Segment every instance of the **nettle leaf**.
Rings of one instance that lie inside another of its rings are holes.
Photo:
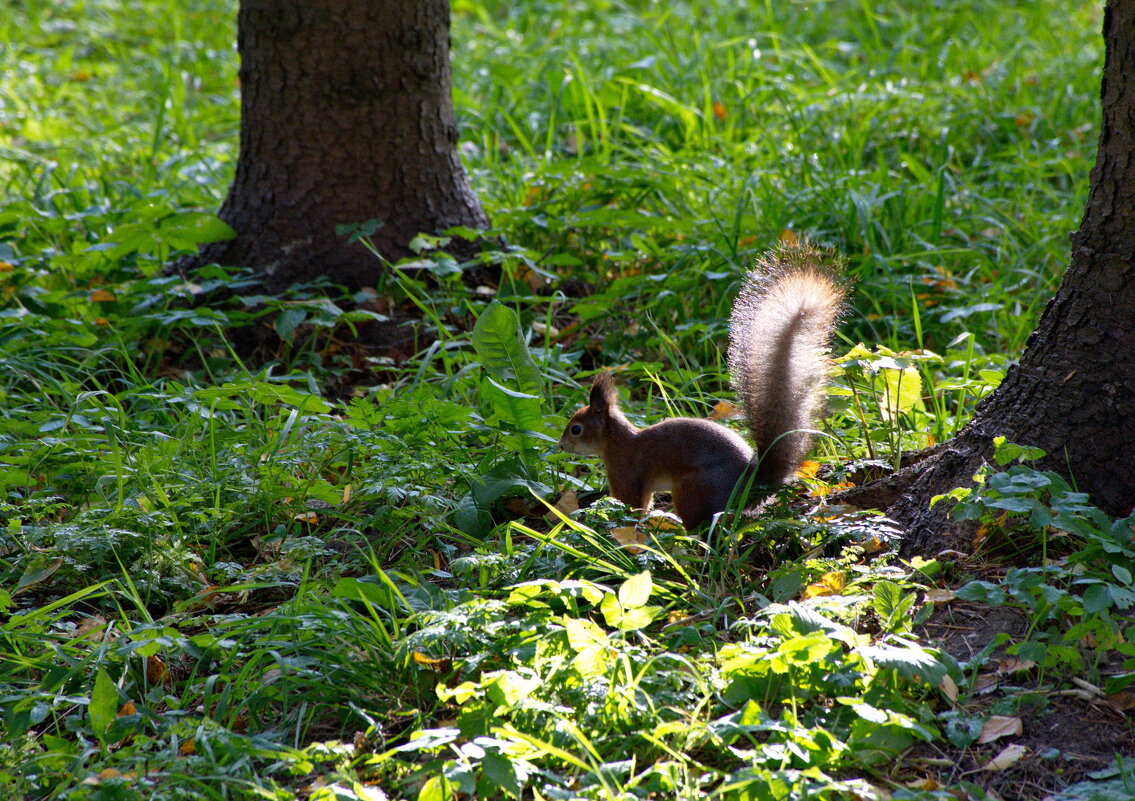
[[[860,649],[860,653],[880,667],[889,668],[909,679],[919,679],[933,686],[937,685],[947,673],[947,667],[930,652],[911,643],[896,645],[882,643]]]
[[[483,777],[497,787],[514,797],[519,797],[521,790],[520,778],[512,760],[502,754],[494,752],[487,752],[481,761]]]
[[[273,324],[274,329],[281,338],[289,344],[293,344],[294,333],[296,328],[307,318],[307,311],[302,308],[290,308],[282,311],[276,318]]]
[[[482,383],[482,396],[496,415],[520,431],[540,431],[544,426],[542,403],[544,389],[542,376],[524,340],[519,319],[513,310],[495,301],[479,317],[472,334],[472,343],[485,372],[485,379]]]

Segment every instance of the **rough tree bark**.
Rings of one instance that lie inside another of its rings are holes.
[[[1041,447],[1049,454],[1041,466],[1065,475],[1097,505],[1115,516],[1129,513],[1135,505],[1135,473],[1130,464],[1135,441],[1135,0],[1111,0],[1104,11],[1105,62],[1101,89],[1102,123],[1096,163],[1091,173],[1089,195],[1079,231],[1073,235],[1070,264],[1057,295],[1046,308],[1018,364],[1010,370],[1001,386],[978,406],[971,424],[924,463],[913,468],[918,475],[888,512],[912,532],[906,550],[921,553],[958,545],[942,534],[950,528],[940,506],[928,512],[929,498],[957,486],[970,485],[972,475],[990,454],[992,437],[1002,435],[1016,443]]]
[[[240,153],[234,180],[219,215],[237,232],[237,238],[204,248],[199,260],[257,268],[270,288],[322,276],[354,288],[375,283],[380,263],[360,245],[335,234],[336,225],[378,219],[384,224],[372,238],[382,254],[392,260],[408,255],[407,243],[418,233],[431,233],[458,225],[484,230],[489,222],[466,180],[455,149],[457,131],[451,97],[448,0],[241,0],[238,18],[241,95]]]

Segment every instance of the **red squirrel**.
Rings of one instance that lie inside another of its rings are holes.
[[[568,453],[602,457],[613,496],[634,509],[650,510],[655,492],[670,491],[675,510],[687,529],[694,529],[725,509],[740,480],[767,487],[787,482],[811,448],[812,428],[823,409],[830,368],[827,353],[847,293],[832,269],[824,266],[823,253],[809,244],[782,247],[766,255],[749,274],[733,307],[730,323],[729,372],[756,450],[731,429],[708,420],[682,417],[669,419],[638,430],[621,411],[613,380],[607,372],[595,376],[588,404],[573,414],[558,443]]]

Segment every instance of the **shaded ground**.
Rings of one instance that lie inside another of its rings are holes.
[[[1030,624],[1023,611],[955,600],[940,607],[925,628],[924,636],[962,662],[968,662],[1004,634],[1009,635],[1005,643],[994,648],[988,665],[972,677],[972,695],[959,697],[959,704],[967,715],[985,718],[998,715],[1020,719],[1020,733],[1002,737],[985,744],[975,744],[958,752],[945,749],[940,744],[919,746],[908,758],[908,762],[923,766],[928,782],[948,785],[967,780],[1006,800],[1041,799],[1073,783],[1090,779],[1089,773],[1106,768],[1118,755],[1135,756],[1135,720],[1119,706],[1124,706],[1084,678],[1058,670],[1046,672],[1005,653],[1005,645],[1024,639]],[[1003,770],[982,769],[1008,747],[1023,746],[1022,755]],[[1111,666],[1099,665],[1099,674],[1111,673]]]

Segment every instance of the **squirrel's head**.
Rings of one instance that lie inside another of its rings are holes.
[[[613,380],[609,374],[601,373],[595,377],[591,390],[588,404],[577,411],[568,422],[558,442],[560,449],[578,455],[602,455],[608,441],[611,419],[618,411],[618,400]]]

